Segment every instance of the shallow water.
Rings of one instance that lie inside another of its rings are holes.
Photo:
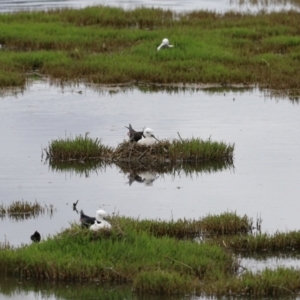
[[[199,218],[211,214],[218,214],[228,211],[235,211],[240,215],[246,214],[255,220],[258,216],[262,218],[262,230],[271,233],[277,231],[296,230],[300,227],[298,215],[300,188],[299,182],[300,152],[300,105],[287,99],[279,100],[271,99],[258,90],[217,92],[188,90],[179,92],[144,92],[137,89],[120,89],[118,93],[105,89],[93,89],[82,86],[61,88],[51,85],[47,82],[35,82],[22,94],[0,97],[1,138],[2,142],[0,157],[0,201],[5,205],[17,200],[32,202],[36,200],[43,205],[53,205],[56,210],[52,216],[42,216],[24,221],[15,221],[8,218],[1,219],[0,242],[7,240],[14,246],[30,242],[30,236],[35,230],[39,230],[44,238],[69,226],[69,222],[78,222],[79,216],[72,209],[72,204],[78,200],[77,209],[83,209],[86,214],[93,215],[98,208],[102,207],[110,213],[116,212],[126,216],[155,219]],[[91,138],[101,138],[103,143],[114,147],[126,137],[127,130],[124,126],[131,122],[134,128],[141,129],[145,126],[150,126],[158,138],[176,138],[179,131],[182,137],[198,137],[235,144],[234,167],[216,172],[193,172],[187,175],[183,171],[172,174],[156,174],[157,178],[150,184],[135,182],[129,185],[128,175],[116,166],[95,169],[88,172],[78,173],[72,169],[57,171],[49,166],[41,157],[43,150],[51,140],[68,136],[74,136],[88,132]]]
[[[30,0],[26,1],[16,0],[5,0],[0,2],[0,12],[10,12],[20,10],[39,10],[68,7],[69,8],[82,8],[94,5],[105,5],[121,7],[127,9],[132,9],[143,6],[146,7],[158,7],[164,9],[170,9],[179,12],[195,10],[207,10],[219,12],[223,12],[231,10],[235,11],[252,12],[257,12],[262,10],[269,11],[274,11],[294,9],[299,10],[299,5],[298,5],[292,1],[282,0],[271,0],[267,1],[263,0],[259,1],[248,0],[202,0],[198,1],[194,0],[187,1],[183,0],[123,0],[113,0],[109,1],[105,0],[48,0],[44,1],[40,0]]]
[[[255,220],[258,216],[263,219],[262,231],[270,232],[299,229],[298,215],[300,188],[299,184],[300,150],[300,107],[297,101],[271,98],[259,90],[229,91],[195,90],[163,91],[151,92],[146,89],[136,89],[90,88],[83,86],[61,88],[50,84],[46,80],[31,84],[25,92],[14,95],[5,95],[0,98],[0,129],[2,141],[0,156],[0,204],[7,205],[15,200],[35,201],[48,206],[53,205],[56,210],[51,216],[47,214],[23,221],[16,221],[9,218],[0,219],[0,242],[8,241],[15,246],[30,242],[30,234],[39,229],[43,238],[69,226],[69,222],[78,222],[79,216],[72,209],[72,204],[78,200],[77,208],[91,215],[100,207],[105,208],[109,213],[118,212],[125,216],[155,219],[199,218],[211,214],[218,214],[228,211],[235,211],[240,215],[246,214]],[[183,172],[160,175],[150,184],[135,182],[129,185],[128,175],[116,166],[92,169],[88,172],[78,173],[74,169],[55,171],[41,156],[50,141],[62,137],[88,133],[91,138],[101,137],[103,143],[114,147],[126,137],[126,126],[130,121],[136,130],[150,125],[158,138],[177,138],[177,131],[184,137],[201,137],[235,144],[234,167],[213,172],[193,172],[187,175]],[[263,263],[247,259],[241,263],[250,269],[259,270],[269,264],[274,265],[274,260]],[[20,291],[20,298],[37,299],[42,295],[39,288],[37,293]],[[280,260],[277,265],[298,264],[298,260]],[[50,293],[49,298],[60,299],[57,295]]]

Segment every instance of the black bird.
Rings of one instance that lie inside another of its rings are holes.
[[[130,123],[128,128],[126,125],[125,127],[129,129],[129,132],[127,134],[132,142],[134,141],[137,142],[144,136],[143,133],[143,131],[135,131],[132,127]]]
[[[81,210],[80,213],[80,221],[82,225],[82,227],[88,227],[93,224],[94,224],[96,219],[95,217],[91,217],[84,214],[83,210]]]
[[[41,238],[41,236],[39,232],[37,231],[36,230],[32,236],[31,234],[31,240],[34,242],[40,242]]]

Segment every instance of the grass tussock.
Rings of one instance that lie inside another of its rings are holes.
[[[125,10],[121,8],[99,6],[80,9],[64,9],[36,12],[23,12],[0,15],[0,42],[2,46],[0,50],[0,87],[24,85],[28,72],[34,72],[64,81],[99,83],[103,84],[140,83],[172,84],[179,83],[233,85],[268,87],[276,89],[299,89],[298,72],[300,66],[299,13],[295,11],[250,14],[234,12],[220,13],[201,11],[178,13],[168,10],[149,8],[137,8],[133,10]],[[157,47],[166,36],[175,47],[169,51],[156,51]]]
[[[232,251],[244,253],[271,253],[283,251],[298,251],[300,248],[300,231],[292,231],[284,233],[277,232],[274,234],[261,233],[254,235],[239,235],[233,236],[229,238],[225,236],[222,237],[222,241],[221,243],[225,244],[227,248],[232,250]]]
[[[1,204],[0,207],[0,218],[3,218],[8,217],[15,220],[22,220],[36,217],[43,214],[48,214],[52,216],[55,210],[53,206],[53,205],[48,206],[46,205],[42,205],[36,201],[32,203],[23,200],[21,201],[13,201],[11,204],[7,205]]]
[[[216,236],[224,236],[236,234],[246,234],[251,233],[252,224],[252,220],[245,216],[241,217],[235,213],[227,212],[219,215],[211,215],[198,219],[200,220],[180,219],[175,221],[147,220],[137,220],[130,218],[126,218],[124,217],[116,219],[119,227],[129,227],[139,232],[146,232],[157,237],[164,237],[162,236],[173,237],[179,239],[190,239],[201,236],[207,237]]]
[[[147,163],[149,167],[162,163],[193,162],[219,162],[224,161],[232,164],[233,160],[234,145],[228,145],[222,142],[215,142],[210,139],[204,142],[201,138],[184,139],[169,141],[162,141],[149,147],[126,141],[122,142],[114,149],[103,145],[98,138],[92,139],[87,137],[77,136],[79,137],[53,140],[45,150],[47,159],[56,160],[82,160],[98,158],[108,162],[137,162],[141,164]]]
[[[291,269],[279,267],[276,270],[266,269],[259,273],[247,272],[239,277],[232,277],[225,280],[219,280],[208,286],[207,285],[206,292],[207,294],[219,296],[223,295],[257,297],[276,297],[297,294],[300,288],[300,271],[292,268]]]
[[[3,249],[0,253],[0,269],[2,273],[20,275],[18,276],[54,280],[80,281],[87,280],[106,282],[121,282],[134,283],[135,290],[144,292],[151,291],[157,293],[173,293],[172,287],[181,282],[181,290],[176,290],[177,293],[192,292],[196,282],[200,280],[206,281],[221,276],[225,276],[233,272],[234,259],[220,247],[211,245],[199,245],[192,242],[182,241],[167,237],[158,238],[145,232],[138,232],[131,227],[114,229],[109,234],[97,233],[82,229],[74,224],[72,229],[53,237],[49,237],[44,242],[10,250]],[[161,282],[162,278],[167,286],[162,290]]]
[[[111,154],[112,148],[103,145],[98,138],[94,139],[88,137],[86,133],[84,137],[80,135],[74,138],[70,137],[62,138],[57,140],[53,140],[50,144],[49,147],[44,149],[46,153],[46,158],[53,160],[61,160],[66,161],[77,160],[84,161],[90,159],[101,159]]]
[[[296,293],[300,287],[300,270],[280,267],[274,270],[267,269],[254,273],[243,268],[243,274],[239,273],[240,265],[234,254],[234,249],[227,249],[226,245],[231,245],[228,239],[235,241],[237,236],[253,239],[258,237],[242,232],[238,235],[231,235],[235,223],[237,228],[251,227],[251,220],[246,217],[240,217],[233,213],[224,213],[217,216],[208,216],[196,221],[181,220],[168,222],[149,220],[140,220],[118,216],[111,217],[112,231],[94,232],[74,224],[60,233],[48,238],[42,242],[16,248],[10,247],[8,242],[0,245],[0,274],[13,274],[25,278],[40,279],[50,281],[84,281],[114,283],[128,283],[135,293],[146,293],[167,295],[176,294],[193,294],[211,296],[235,296],[260,297],[281,296]],[[211,230],[208,242],[204,241],[197,243],[186,237],[194,230],[201,231],[201,225]],[[295,232],[285,235],[291,241],[297,239],[300,234]],[[222,227],[221,247],[213,236],[219,232]],[[295,249],[297,244],[292,244]]]

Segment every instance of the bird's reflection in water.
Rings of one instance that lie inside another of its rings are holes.
[[[152,186],[154,181],[159,177],[156,172],[146,171],[145,172],[135,173],[129,173],[128,178],[129,179],[128,183],[130,187],[133,183],[134,182],[142,183],[147,186]]]

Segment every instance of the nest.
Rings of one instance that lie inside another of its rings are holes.
[[[147,146],[138,144],[139,143],[129,142],[125,141],[117,146],[117,148],[112,152],[111,159],[114,161],[129,161],[133,162],[135,161],[151,163],[155,164],[158,162],[170,162],[171,160],[169,153],[169,150],[172,144],[168,141],[162,141],[151,146]]]

